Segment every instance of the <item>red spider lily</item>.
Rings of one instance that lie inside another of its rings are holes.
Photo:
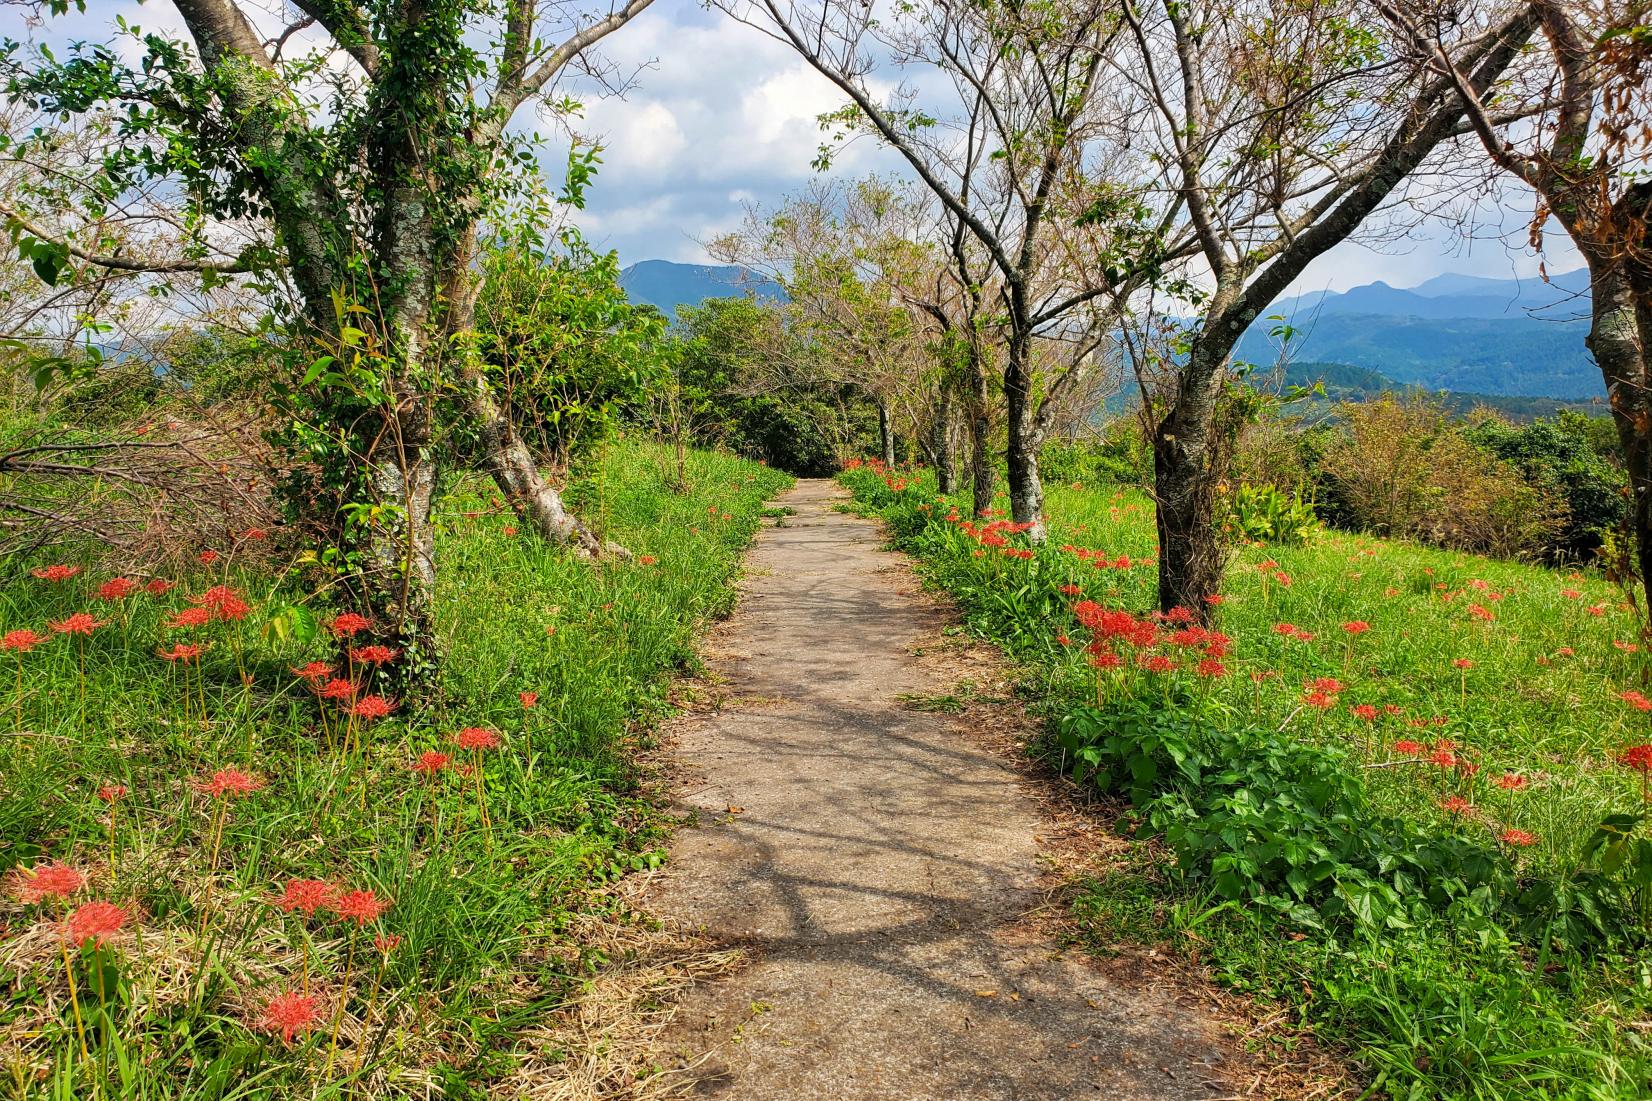
[[[307,917],[313,917],[319,910],[332,906],[335,896],[335,888],[325,881],[312,879],[289,880],[282,894],[274,900],[274,905],[286,912],[301,912]]]
[[[1572,647],[1561,647],[1555,652],[1555,656],[1562,657],[1571,657],[1576,653]]]
[[[497,734],[484,728],[468,727],[461,730],[456,737],[455,743],[460,749],[470,751],[481,751],[495,749],[501,744],[501,740]]]
[[[643,566],[651,566],[657,564],[657,557],[650,555],[643,555],[638,557],[637,562]]]
[[[157,596],[163,596],[169,592],[175,587],[175,583],[171,581],[160,579],[154,579],[145,584],[145,589],[150,595]]]
[[[422,753],[415,759],[411,766],[414,771],[431,778],[451,766],[452,762],[451,754],[430,750]]]
[[[105,582],[99,587],[97,595],[100,599],[111,602],[123,600],[138,590],[138,584],[130,579],[122,577],[116,577]]]
[[[1365,621],[1350,621],[1342,625],[1342,629],[1350,635],[1358,635],[1366,632],[1370,630],[1370,624]]]
[[[320,694],[323,698],[337,700],[353,699],[360,688],[352,681],[340,678],[335,678],[328,681],[320,690]]]
[[[513,537],[516,535],[518,530],[516,526],[507,524],[502,527],[503,534],[507,537]]]
[[[1361,704],[1355,706],[1351,709],[1352,713],[1358,718],[1368,722],[1373,721],[1377,718],[1378,712],[1375,706],[1368,704]]]
[[[1571,599],[1579,599],[1583,594],[1578,590],[1569,588],[1561,590],[1561,595],[1566,598]]]
[[[1144,655],[1138,659],[1138,665],[1150,672],[1157,673],[1166,673],[1174,671],[1178,665],[1175,659],[1162,655]]]
[[[524,710],[536,708],[539,698],[539,693],[531,691],[523,691],[519,693],[519,700]]]
[[[1336,697],[1320,690],[1312,690],[1304,694],[1303,703],[1307,706],[1323,711],[1327,710],[1336,705]]]
[[[107,621],[98,621],[88,612],[77,612],[60,621],[49,622],[48,626],[55,632],[63,634],[74,634],[84,636],[89,636],[96,630],[107,625]]]
[[[369,621],[362,615],[351,612],[344,612],[335,617],[330,626],[330,630],[336,638],[349,638],[370,627]]]
[[[388,901],[379,899],[372,890],[352,890],[339,897],[333,908],[341,919],[354,921],[359,927],[377,921],[390,906]]]
[[[194,603],[208,610],[214,617],[227,622],[241,621],[251,611],[250,607],[239,593],[228,585],[214,585],[200,596],[192,599]]]
[[[176,643],[171,650],[158,650],[157,655],[172,663],[181,662],[187,663],[200,657],[205,649],[203,645]]]
[[[374,937],[374,946],[378,951],[387,956],[395,951],[403,939],[400,935],[390,934],[381,934]]]
[[[210,566],[218,560],[219,556],[218,552],[209,549],[201,552],[196,558],[201,564]]]
[[[387,664],[394,661],[399,655],[400,651],[394,648],[377,644],[356,648],[350,648],[348,652],[351,660],[358,663],[377,666]]]
[[[129,911],[106,901],[92,901],[81,906],[72,913],[65,923],[65,937],[71,944],[82,945],[89,941],[100,947],[111,937],[122,929],[130,916]]]
[[[266,1005],[257,1023],[257,1029],[273,1034],[279,1034],[284,1043],[291,1044],[299,1033],[309,1031],[313,1026],[319,1015],[317,999],[313,996],[290,992],[283,992],[272,997]]]
[[[1426,747],[1422,744],[1413,740],[1403,739],[1394,742],[1392,748],[1397,753],[1409,756],[1419,756]]]
[[[393,712],[396,706],[395,702],[378,695],[366,695],[355,701],[351,709],[351,716],[368,720],[374,720],[386,717]]]
[[[1260,572],[1266,573],[1278,569],[1279,565],[1276,561],[1269,559],[1255,565],[1255,568]]]
[[[336,671],[332,665],[319,661],[312,661],[303,666],[293,668],[292,672],[300,678],[313,683],[326,681]]]
[[[1225,676],[1228,671],[1224,663],[1214,658],[1206,658],[1198,662],[1196,669],[1198,675],[1202,677],[1217,678]]]
[[[1449,748],[1437,748],[1428,758],[1429,763],[1441,768],[1456,768],[1460,762],[1458,758]]]
[[[1465,816],[1473,813],[1475,809],[1471,802],[1460,796],[1452,796],[1441,801],[1440,805],[1442,809],[1451,814]]]
[[[269,533],[264,529],[256,527],[251,527],[242,534],[242,538],[249,541],[262,541],[267,539]]]
[[[1064,647],[1070,646],[1073,643],[1069,636],[1064,633],[1059,633],[1055,636],[1057,642]]]
[[[1345,687],[1340,681],[1333,677],[1318,677],[1310,684],[1313,690],[1332,695],[1343,693]]]
[[[1110,651],[1103,651],[1094,655],[1091,660],[1091,664],[1098,669],[1115,669],[1123,666],[1124,662],[1122,657]]]
[[[1471,616],[1486,622],[1491,622],[1495,620],[1495,615],[1490,610],[1479,604],[1469,604],[1468,611]]]
[[[64,582],[78,575],[81,571],[81,567],[57,564],[42,568],[36,568],[31,571],[36,578],[55,584]]]
[[[1619,640],[1613,640],[1612,645],[1617,649],[1623,652],[1632,653],[1636,653],[1639,649],[1638,644],[1626,642]]]
[[[85,883],[83,874],[74,867],[54,861],[36,866],[32,869],[20,870],[16,891],[19,898],[26,903],[36,903],[48,898],[65,899],[80,889]]]
[[[1396,716],[1403,713],[1403,708],[1395,704],[1386,704],[1383,709],[1384,713],[1390,716]]]
[[[1280,571],[1273,575],[1275,582],[1283,587],[1288,588],[1292,586],[1292,579],[1287,573]]]
[[[215,798],[229,799],[248,796],[263,787],[263,780],[233,768],[225,768],[214,772],[210,777],[195,784],[198,790]]]
[[[1652,711],[1652,701],[1636,690],[1626,690],[1619,694],[1620,698],[1636,710],[1644,712]]]
[[[1191,609],[1179,605],[1164,614],[1164,618],[1170,623],[1186,624],[1192,623],[1198,618]]]
[[[1209,606],[1216,607],[1221,605],[1226,602],[1227,598],[1221,594],[1209,594],[1204,599]]]
[[[101,786],[96,793],[98,798],[106,803],[113,803],[124,797],[128,792],[128,788],[122,784],[110,784]]]
[[[1629,748],[1619,755],[1618,762],[1625,766],[1643,773],[1652,773],[1652,744],[1639,744]]]
[[[206,607],[197,606],[183,609],[170,618],[167,622],[167,626],[172,629],[194,629],[207,626],[211,622],[212,612]]]
[[[1514,847],[1528,847],[1537,843],[1537,836],[1529,832],[1511,827],[1504,830],[1499,836],[1500,841]]]
[[[1059,590],[1063,595],[1071,596],[1080,595],[1082,592],[1082,587],[1069,583],[1061,586]]]
[[[1456,658],[1452,663],[1454,667],[1462,670],[1466,670],[1472,668],[1474,663],[1470,659],[1462,658]]]
[[[1515,773],[1503,773],[1495,782],[1497,787],[1504,790],[1513,791],[1522,790],[1529,786],[1529,781],[1525,776]]]
[[[24,628],[10,631],[0,638],[0,650],[15,651],[21,653],[29,652],[37,645],[44,641],[44,638],[31,629]]]

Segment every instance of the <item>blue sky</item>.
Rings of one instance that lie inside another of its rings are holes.
[[[651,258],[694,262],[706,259],[699,242],[737,225],[745,202],[773,203],[807,183],[820,137],[815,118],[842,105],[842,96],[786,48],[690,0],[660,0],[604,44],[601,51],[623,71],[636,71],[636,82],[624,98],[590,98],[577,129],[606,146],[601,174],[578,223],[595,245],[616,249],[625,263]],[[1377,280],[1409,287],[1445,271],[1503,277],[1535,275],[1540,261],[1525,248],[1525,225],[1531,206],[1529,197],[1510,193],[1501,205],[1481,202],[1474,239],[1435,223],[1406,241],[1371,245],[1349,242],[1318,261],[1293,290],[1340,290]],[[37,34],[51,42],[107,38],[117,14],[153,30],[182,28],[169,0],[89,0],[87,14],[53,20]],[[837,160],[836,171],[854,174],[898,168],[891,153],[860,143]],[[1579,266],[1575,254],[1561,235],[1551,235],[1548,267],[1557,272]],[[567,143],[548,142],[541,162],[553,177],[560,176]],[[0,33],[16,37],[28,33],[16,9],[0,8]],[[526,129],[548,130],[525,111],[517,121]],[[282,0],[254,0],[261,6],[278,16]]]

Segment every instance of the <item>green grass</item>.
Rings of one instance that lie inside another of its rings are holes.
[[[0,593],[0,632],[32,627],[49,639],[21,658],[21,695],[13,699],[16,653],[0,653],[0,873],[0,1097],[478,1096],[511,1066],[515,1034],[556,1007],[596,963],[565,942],[569,915],[606,906],[605,884],[662,859],[660,822],[637,790],[632,751],[664,713],[671,674],[692,664],[696,630],[730,608],[739,556],[786,476],[728,456],[694,453],[684,496],[666,488],[667,456],[644,444],[620,443],[571,492],[583,512],[639,557],[592,567],[514,531],[513,518],[463,486],[441,502],[439,632],[445,653],[445,702],[432,713],[353,724],[319,702],[292,667],[339,656],[306,595],[273,570],[239,563],[233,549],[168,592],[105,603],[92,594],[114,572],[147,580],[146,564],[81,561],[82,573],[58,585],[28,577]],[[361,928],[324,912],[309,921],[271,905],[288,881],[307,878],[375,892],[390,908]],[[59,922],[67,907],[105,899],[130,910],[126,928],[101,949],[88,947],[72,962],[88,1066],[68,993]],[[244,622],[172,631],[165,621],[211,584],[234,585],[253,607]],[[30,869],[49,859],[74,865],[88,880],[67,902],[25,903],[16,891]],[[258,1026],[270,997],[309,989],[317,1019],[288,1043]],[[256,793],[224,803],[198,790],[197,781],[224,767],[241,769],[262,781]],[[107,622],[80,645],[45,624],[86,608]],[[498,732],[504,745],[483,754],[455,750],[455,732],[472,725]],[[207,643],[199,664],[167,664],[155,651],[181,640]],[[421,752],[450,753],[446,767],[428,776],[411,768]],[[128,787],[111,814],[96,792],[109,783]],[[374,947],[375,936],[401,938],[388,951]]]
[[[1595,575],[1492,560],[1396,541],[1324,531],[1304,547],[1237,547],[1213,626],[1229,639],[1219,676],[1197,676],[1194,652],[1162,643],[1153,650],[1180,663],[1170,674],[1142,670],[1130,645],[1114,643],[1126,667],[1097,674],[1071,606],[1084,599],[1141,615],[1154,605],[1156,538],[1148,499],[1123,488],[1051,487],[1049,544],[1025,560],[968,533],[925,478],[892,479],[864,469],[844,475],[863,505],[887,518],[898,542],[918,556],[927,580],[956,594],[972,628],[1018,657],[1051,722],[1051,762],[1074,768],[1074,746],[1093,755],[1079,777],[1137,793],[1124,817],[1147,840],[1129,867],[1083,886],[1075,909],[1092,947],[1146,939],[1193,951],[1227,984],[1289,1007],[1323,1039],[1344,1045],[1378,1092],[1407,1098],[1652,1097],[1652,968],[1646,959],[1645,892],[1628,869],[1599,872],[1586,847],[1608,814],[1624,814],[1644,840],[1641,775],[1617,761],[1627,747],[1649,741],[1647,716],[1619,696],[1642,688],[1647,656],[1623,595]],[[1561,937],[1544,890],[1592,884],[1611,934]],[[1397,904],[1366,917],[1351,901],[1371,882],[1385,889],[1409,874]],[[1282,883],[1264,869],[1298,849],[1329,856],[1291,865],[1305,877]],[[1434,882],[1392,862],[1427,850],[1444,861]],[[1306,703],[1317,678],[1340,682],[1328,709]],[[1103,741],[1123,730],[1173,747],[1167,752]],[[1461,766],[1443,767],[1426,759],[1442,741]],[[1484,887],[1455,882],[1463,867],[1485,870]],[[1503,840],[1509,828],[1536,835],[1530,846]],[[1409,740],[1428,746],[1420,756],[1395,747]]]

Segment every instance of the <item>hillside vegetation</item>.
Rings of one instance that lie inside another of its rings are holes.
[[[1179,614],[1152,615],[1156,551],[1151,502],[1133,490],[1075,485],[1050,491],[1051,543],[1031,549],[1006,520],[974,521],[925,478],[860,468],[845,476],[863,506],[882,514],[929,581],[958,597],[971,627],[1019,658],[1050,725],[1043,753],[1076,781],[1120,801],[1121,828],[1141,841],[1127,867],[1079,887],[1076,910],[1099,946],[1126,939],[1166,942],[1203,960],[1219,979],[1286,1006],[1324,1040],[1346,1043],[1378,1089],[1402,1097],[1644,1098],[1652,1072],[1646,1029],[1652,1010],[1645,960],[1652,875],[1646,784],[1652,764],[1643,648],[1622,593],[1598,578],[1359,535],[1322,532],[1302,545],[1239,548],[1208,629]]]
[[[6,873],[0,948],[0,1096],[238,1097],[479,1095],[523,1057],[522,1030],[545,1023],[601,962],[565,932],[572,915],[607,907],[606,886],[625,872],[661,861],[659,819],[637,790],[634,751],[666,708],[670,676],[692,663],[695,631],[732,606],[732,579],[765,499],[788,483],[786,475],[725,455],[691,452],[686,493],[667,485],[677,467],[666,448],[621,441],[593,466],[572,494],[637,556],[596,569],[518,531],[512,514],[466,479],[438,502],[444,572],[436,608],[448,690],[433,709],[413,711],[380,686],[384,648],[361,643],[352,615],[318,616],[309,594],[250,559],[263,535],[245,531],[181,573],[83,548],[46,560],[0,594],[0,647],[9,666],[3,707],[17,727],[0,742],[0,870]]]

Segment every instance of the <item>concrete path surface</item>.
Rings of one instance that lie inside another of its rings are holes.
[[[1227,1047],[1216,1023],[1146,987],[1123,987],[1036,930],[1025,915],[1044,901],[1037,887],[1038,806],[1009,768],[946,715],[905,708],[901,695],[942,695],[954,687],[913,661],[913,647],[945,625],[944,614],[920,593],[901,557],[883,550],[876,525],[832,510],[842,493],[828,481],[802,481],[782,502],[797,513],[761,535],[750,557],[739,609],[718,640],[727,654],[712,660],[734,702],[714,714],[684,719],[676,730],[677,798],[700,824],[680,831],[652,909],[751,953],[744,969],[689,993],[664,1039],[698,1096],[755,1101],[974,1101],[978,1099],[1209,1099],[1232,1094],[1223,1070]]]

